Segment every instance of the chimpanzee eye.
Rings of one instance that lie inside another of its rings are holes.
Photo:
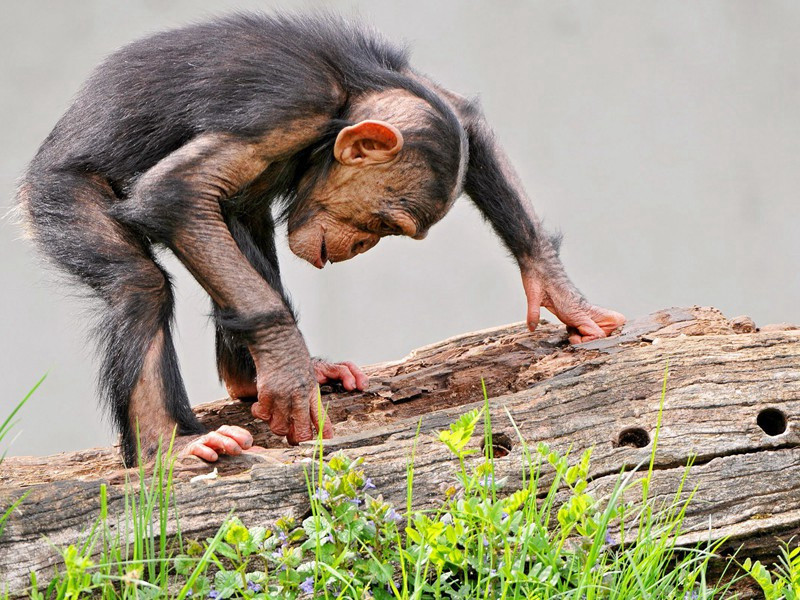
[[[379,227],[379,232],[383,235],[397,235],[402,234],[402,229],[397,225],[384,220],[382,220]]]

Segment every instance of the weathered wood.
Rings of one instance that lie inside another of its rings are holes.
[[[433,435],[468,409],[482,404],[481,377],[487,385],[494,432],[507,434],[513,443],[510,454],[496,461],[501,475],[509,477],[509,489],[518,484],[523,453],[510,418],[529,445],[545,441],[555,448],[575,454],[593,447],[592,485],[599,495],[612,486],[621,468],[634,466],[650,456],[665,366],[669,362],[670,373],[652,487],[654,493],[667,498],[677,490],[688,461],[694,460],[687,489],[699,486],[680,540],[685,543],[729,537],[728,548],[744,544],[749,555],[770,555],[779,541],[800,532],[800,331],[787,326],[766,327],[756,332],[745,319],[728,320],[715,309],[696,308],[670,309],[630,323],[620,335],[575,347],[568,346],[562,326],[544,325],[532,335],[520,324],[469,334],[419,349],[401,361],[368,367],[372,383],[367,393],[325,393],[338,436],[326,448],[365,458],[367,471],[386,498],[401,505],[405,500],[405,472],[412,445],[416,443],[414,498],[420,507],[437,501],[453,479],[454,461]],[[30,568],[46,574],[58,558],[43,536],[58,547],[80,540],[98,514],[100,483],[108,483],[109,514],[123,511],[124,473],[112,448],[49,456],[7,458],[0,474],[0,507],[29,491],[0,541],[0,579],[16,590],[26,583]],[[308,508],[303,469],[314,445],[290,448],[253,421],[247,404],[228,400],[200,406],[195,410],[210,427],[225,422],[248,426],[267,451],[220,460],[218,478],[191,482],[191,476],[212,470],[205,462],[189,458],[180,460],[175,491],[184,536],[201,536],[212,532],[232,509],[248,524],[264,523],[282,514],[302,515]],[[772,418],[758,422],[760,412],[773,408]],[[778,433],[783,418],[786,431]]]

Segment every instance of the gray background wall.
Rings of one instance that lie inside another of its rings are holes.
[[[391,37],[411,43],[415,64],[458,92],[480,94],[486,111],[546,221],[567,234],[562,257],[572,277],[591,300],[633,316],[671,305],[713,304],[732,316],[747,312],[759,323],[800,320],[800,243],[798,190],[800,186],[800,3],[791,1],[623,2],[406,2],[327,2],[326,6],[366,17]],[[286,281],[301,311],[302,327],[312,353],[367,363],[400,357],[413,348],[458,333],[523,319],[526,305],[515,267],[467,200],[462,200],[424,242],[390,239],[360,258],[319,272],[281,248]],[[0,65],[0,202],[10,206],[15,180],[94,65],[115,48],[144,34],[235,8],[270,8],[271,2],[154,1],[1,2],[0,17],[3,50]],[[7,220],[0,222],[2,336],[0,340],[0,420],[45,371],[49,378],[24,410],[10,454],[41,454],[106,443],[112,438],[97,409],[93,385],[95,364],[85,340],[83,304],[43,270],[17,228]],[[224,395],[216,380],[207,302],[197,284],[172,260],[167,263],[177,273],[179,349],[187,386],[194,404]],[[318,7],[319,3],[281,4],[287,8]]]

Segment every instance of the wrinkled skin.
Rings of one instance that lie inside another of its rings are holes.
[[[254,448],[252,435],[246,430],[240,427],[226,425],[193,440],[184,447],[184,454],[196,456],[210,462],[218,460],[219,455],[238,455],[247,450]],[[358,366],[351,362],[333,363],[316,358],[312,362],[317,384],[323,384],[340,382],[346,391],[365,391],[369,385],[369,379]],[[253,416],[269,423],[272,431],[287,436],[287,441],[293,445],[310,438],[308,432],[297,431],[274,413],[274,402],[268,399],[254,403],[251,409]],[[260,395],[255,381],[231,381],[226,381],[228,395],[235,400],[258,399]],[[314,427],[314,433],[318,432],[319,415],[316,396],[312,401],[303,404],[309,405],[308,420]],[[333,437],[333,427],[326,416],[323,428],[323,438]]]
[[[528,305],[526,320],[529,330],[534,331],[540,322],[540,308],[544,307],[566,324],[570,343],[578,344],[606,337],[626,323],[625,316],[617,312],[592,305],[571,289],[550,284],[537,276],[523,276],[523,283]]]

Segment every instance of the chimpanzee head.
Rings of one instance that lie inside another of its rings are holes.
[[[445,215],[461,192],[467,159],[466,135],[456,116],[445,106],[435,107],[425,100],[404,90],[390,90],[372,93],[354,102],[347,119],[348,124],[340,128],[326,149],[329,159],[324,169],[315,169],[305,182],[305,191],[288,216],[289,246],[296,255],[321,268],[328,262],[344,261],[375,246],[383,236],[400,235],[423,240],[431,226]]]

